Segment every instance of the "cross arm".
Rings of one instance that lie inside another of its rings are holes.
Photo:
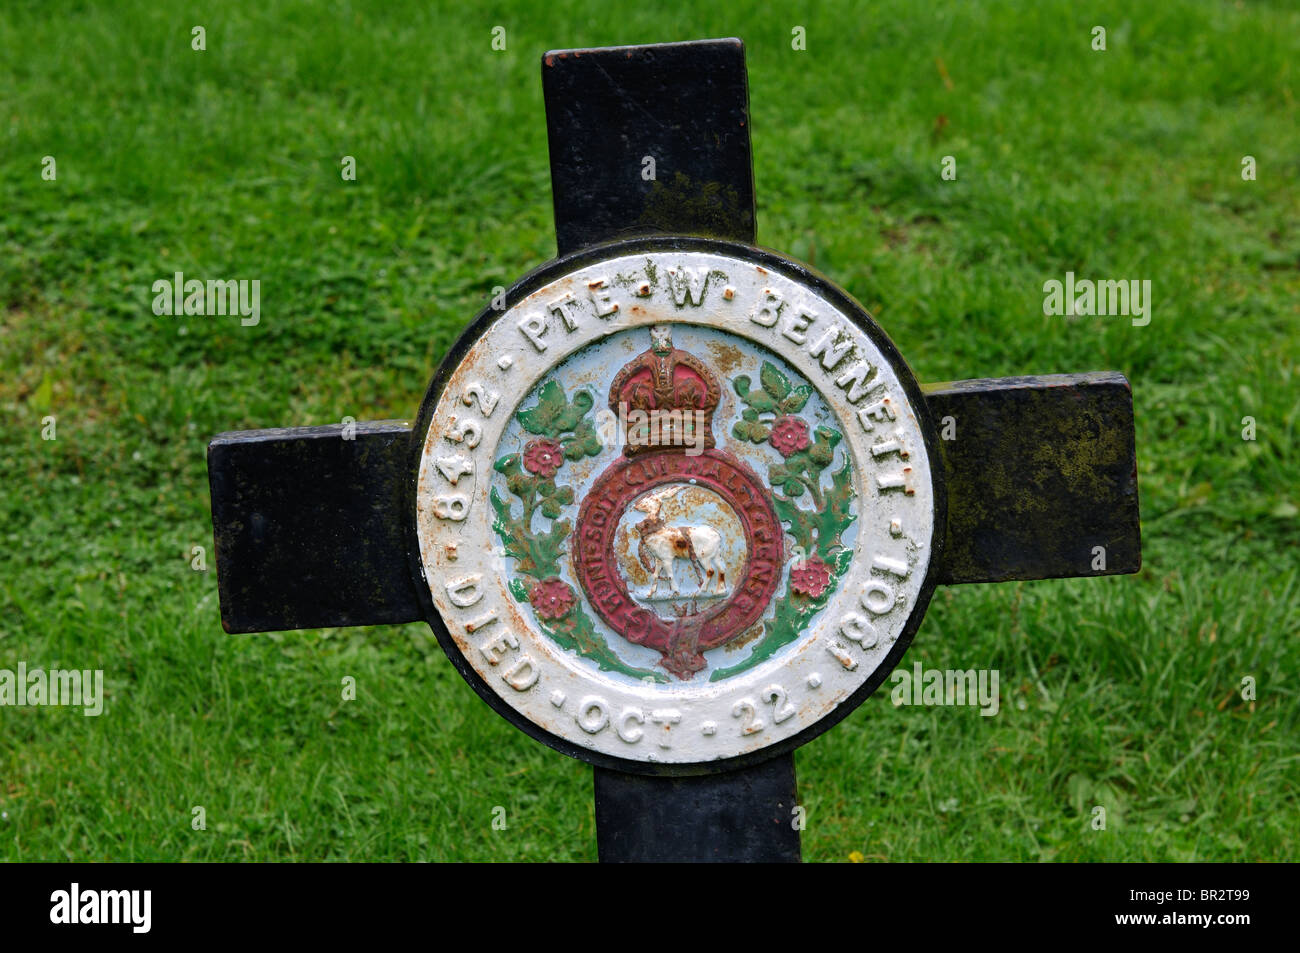
[[[405,422],[387,421],[347,425],[227,432],[213,438],[207,450],[222,626],[231,633],[409,622],[423,618],[409,569],[404,516],[411,430]]]
[[[1094,373],[970,380],[925,387],[928,407],[937,432],[948,493],[948,522],[939,583],[995,582],[1138,572],[1141,562],[1133,408],[1130,385],[1121,373]]]

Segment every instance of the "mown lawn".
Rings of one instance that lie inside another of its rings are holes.
[[[798,756],[807,859],[1297,860],[1300,466],[1296,452],[1300,348],[1300,13],[1291,2],[1057,2],[696,3],[671,14],[645,3],[499,0],[480,13],[453,2],[225,2],[207,7],[151,0],[95,4],[9,0],[0,12],[0,666],[103,668],[109,697],[98,719],[68,709],[0,708],[0,859],[107,859],[595,859],[590,769],[531,742],[484,706],[453,670],[425,625],[227,637],[219,624],[204,451],[221,430],[411,416],[446,346],[492,291],[555,254],[538,58],[548,48],[740,35],[748,45],[760,242],[815,263],[872,310],[924,381],[1115,368],[1134,383],[1145,568],[1136,576],[941,589],[904,664],[1001,671],[1002,710],[893,707],[883,691]],[[261,279],[261,319],[154,316],[151,283],[173,274]],[[1065,275],[1151,280],[1153,319],[1044,317],[1042,284]],[[358,699],[340,702],[342,676],[357,678]],[[208,572],[191,569],[192,546],[207,547]],[[340,178],[342,156],[356,157],[357,181]],[[942,156],[956,158],[957,180],[940,179]],[[1092,50],[1093,26],[1107,27],[1107,51]],[[206,27],[206,51],[191,49],[192,26]],[[491,50],[493,26],[506,27],[507,50]],[[806,27],[807,50],[791,50],[793,27]],[[1257,180],[1242,180],[1242,157],[1255,157]],[[1108,808],[1104,832],[1089,824],[1096,805]],[[206,809],[207,830],[191,829],[193,807]],[[55,157],[57,179],[42,179],[42,157]]]

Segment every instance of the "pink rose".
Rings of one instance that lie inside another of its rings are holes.
[[[790,574],[790,585],[793,591],[814,598],[821,596],[830,585],[832,574],[829,566],[818,557],[814,556],[810,559],[793,564]]]
[[[573,608],[576,602],[576,597],[571,587],[558,577],[550,577],[534,585],[529,592],[529,601],[540,618],[551,620],[557,620],[567,615]]]
[[[784,416],[779,418],[773,423],[769,439],[769,443],[786,458],[799,451],[806,449],[811,443],[808,432],[808,425],[803,419],[791,416]]]
[[[563,463],[562,447],[553,440],[531,440],[525,447],[523,454],[523,467],[530,472],[547,479],[554,477],[558,469]]]

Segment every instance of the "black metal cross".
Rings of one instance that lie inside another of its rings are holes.
[[[414,491],[412,448],[422,438],[405,422],[358,423],[353,434],[335,426],[225,433],[211,440],[208,454],[223,627],[230,633],[427,621],[436,628],[442,624],[419,598],[420,571],[411,528]],[[644,235],[704,235],[753,245],[756,232],[747,83],[742,43],[726,40],[547,53],[542,64],[559,257],[611,240]],[[959,381],[927,387],[924,397],[932,420],[955,419],[959,437],[938,443],[948,497],[942,560],[934,582],[949,584],[1130,573],[1141,566],[1132,401],[1128,383],[1118,372]],[[652,776],[594,767],[599,856],[603,860],[798,860],[799,832],[790,821],[796,798],[793,751],[740,770],[692,777]],[[645,156],[656,164],[654,177],[641,175]],[[1104,568],[1094,569],[1096,546],[1105,549]]]

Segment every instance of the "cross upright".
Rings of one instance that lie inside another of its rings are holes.
[[[1127,380],[1113,372],[969,380],[921,387],[884,332],[852,298],[806,266],[757,245],[747,83],[742,42],[725,40],[548,52],[542,61],[558,254],[473,320],[434,374],[416,421],[230,432],[212,439],[208,454],[222,619],[228,633],[428,621],[457,670],[492,708],[539,741],[593,765],[600,860],[799,860],[794,750],[845,717],[886,679],[912,640],[935,586],[1137,572],[1140,547],[1132,400]]]

